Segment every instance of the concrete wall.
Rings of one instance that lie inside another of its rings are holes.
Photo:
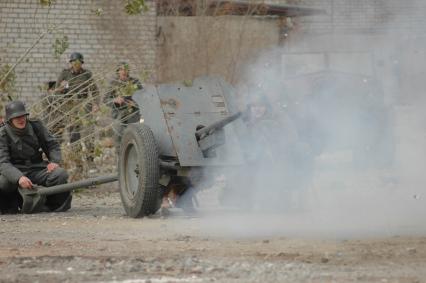
[[[145,70],[155,74],[155,56],[156,11],[152,1],[147,1],[150,10],[142,15],[130,16],[123,11],[123,2],[98,0],[93,1],[79,0],[56,0],[50,8],[42,6],[36,0],[1,0],[0,5],[0,64],[14,64],[48,27],[55,25],[59,25],[52,33],[47,35],[35,46],[24,60],[16,69],[18,95],[26,101],[34,102],[40,94],[39,86],[49,80],[55,80],[59,72],[64,68],[68,67],[68,57],[71,52],[76,51],[82,52],[85,57],[85,66],[92,71],[97,78],[103,78],[111,74],[107,74],[118,61],[127,60],[140,71]],[[69,48],[59,59],[55,59],[52,45],[55,39],[64,35],[69,37]],[[95,14],[96,10],[101,11],[101,16]]]
[[[240,71],[244,64],[264,49],[277,46],[279,41],[279,23],[277,19],[256,17],[232,16],[222,16],[218,17],[158,17],[158,27],[160,31],[158,39],[158,56],[157,67],[158,81],[191,79],[196,76],[208,74],[221,75],[231,82],[235,82]]]

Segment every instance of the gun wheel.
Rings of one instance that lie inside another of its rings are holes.
[[[159,179],[159,162],[157,146],[152,132],[149,127],[143,124],[130,124],[123,133],[119,156],[119,165],[118,163],[120,192],[122,202],[127,215],[134,218],[141,217],[153,214],[159,209],[160,203],[160,191],[158,183]]]

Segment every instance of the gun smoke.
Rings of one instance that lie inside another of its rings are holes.
[[[294,37],[284,48],[266,51],[247,67],[236,89],[242,109],[256,98],[264,96],[270,105],[271,116],[249,128],[255,138],[251,140],[249,153],[259,156],[237,173],[227,169],[224,173],[223,200],[226,206],[239,208],[206,217],[205,225],[206,233],[239,237],[262,236],[343,237],[371,237],[426,234],[426,194],[425,157],[426,152],[424,102],[424,81],[425,63],[426,38],[418,36],[425,32],[424,27],[395,30],[399,15],[380,25],[380,36],[371,37],[371,33],[353,35],[334,33],[328,36],[316,37],[314,46],[308,35]],[[415,1],[399,1],[413,13],[425,5]],[[385,11],[389,8],[383,1],[374,1],[375,8]],[[358,46],[344,47],[341,42],[358,42]]]

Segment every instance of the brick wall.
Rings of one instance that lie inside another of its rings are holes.
[[[105,78],[110,75],[114,65],[119,61],[128,60],[138,72],[147,71],[154,75],[156,54],[155,48],[156,18],[155,6],[152,1],[147,1],[150,10],[142,15],[130,16],[123,11],[123,2],[98,0],[93,1],[79,0],[56,0],[50,8],[41,6],[38,0],[1,0],[0,5],[0,64],[14,64],[49,26],[58,25],[56,29],[41,40],[16,69],[18,95],[23,99],[29,102],[34,102],[41,93],[39,87],[46,81],[55,80],[59,72],[64,68],[68,67],[68,57],[71,52],[78,51],[85,55],[85,67],[91,70],[99,78]],[[52,46],[55,38],[67,35],[69,39],[69,48],[59,59],[55,58]],[[98,10],[102,12],[100,16],[94,12]]]

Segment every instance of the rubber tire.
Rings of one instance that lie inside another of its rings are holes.
[[[123,133],[120,149],[118,166],[119,176],[120,195],[126,214],[131,217],[135,218],[147,216],[153,214],[159,209],[161,202],[159,201],[160,197],[159,176],[159,156],[157,147],[154,136],[149,127],[143,124],[130,124]],[[130,188],[131,184],[127,172],[129,153],[134,153],[136,150],[136,160],[139,167],[139,174],[137,177],[137,188]],[[131,189],[136,192],[133,195]]]

